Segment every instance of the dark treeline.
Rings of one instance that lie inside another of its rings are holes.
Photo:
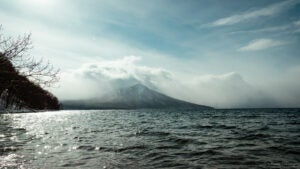
[[[1,81],[0,87],[1,101],[4,108],[12,107],[18,109],[22,108],[39,109],[39,110],[44,109],[50,109],[55,110],[59,109],[59,103],[57,98],[47,91],[42,88],[38,85],[30,81],[26,77],[19,74],[14,67],[12,63],[7,59],[6,62],[2,62],[0,69],[0,83]],[[0,53],[1,60],[5,59],[3,54]]]
[[[49,92],[42,88],[42,86],[49,86],[54,83],[58,80],[58,70],[54,70],[52,66],[49,63],[45,64],[40,60],[38,61],[24,53],[29,49],[31,44],[30,39],[30,35],[25,36],[21,38],[14,40],[12,37],[4,38],[0,31],[0,108],[9,109],[20,109],[51,110],[57,110],[60,108],[60,104],[57,98]]]

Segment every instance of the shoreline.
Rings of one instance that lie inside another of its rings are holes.
[[[69,109],[51,110],[30,110],[26,109],[22,110],[0,110],[0,115],[5,114],[15,114],[32,113],[50,112],[65,110],[74,111],[78,110],[82,111],[99,110],[144,110],[148,108],[136,109],[122,109],[118,108],[114,109],[115,108],[111,108],[109,109]],[[289,110],[287,109],[293,110],[300,109],[300,108],[230,108],[215,108],[213,109],[200,109],[203,110],[269,110],[274,109]],[[170,108],[166,108],[166,110],[170,110]],[[163,110],[161,109],[156,109],[159,110]]]

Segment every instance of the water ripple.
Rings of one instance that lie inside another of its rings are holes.
[[[19,114],[8,114],[0,115],[0,168],[138,168],[185,168],[300,168],[300,109],[245,109],[243,110],[190,110],[185,112],[170,110],[141,110],[69,111]]]

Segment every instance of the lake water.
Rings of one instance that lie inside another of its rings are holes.
[[[246,109],[242,110],[132,110],[109,110],[67,111],[19,114],[0,114],[0,168],[124,168],[128,169],[157,168],[209,168],[213,169],[222,168],[232,169],[237,168],[300,168],[300,109]]]

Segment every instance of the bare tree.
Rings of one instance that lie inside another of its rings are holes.
[[[18,72],[22,76],[26,77],[36,84],[41,86],[48,87],[52,85],[57,82],[58,82],[59,78],[59,69],[55,69],[49,62],[44,62],[44,59],[37,60],[33,57],[27,54],[28,50],[32,49],[31,34],[20,36],[16,38],[9,37],[5,37],[2,32],[3,32],[2,26],[0,24],[0,66],[6,64],[8,62],[12,63],[14,67]]]
[[[54,68],[49,62],[44,62],[42,59],[38,60],[31,56],[27,53],[32,47],[31,34],[26,35],[17,37],[18,38],[7,37],[3,35],[2,27],[0,24],[0,108],[9,109],[9,108],[16,109],[24,108],[33,109],[50,109],[55,110],[59,109],[60,105],[58,99],[53,95],[49,92],[43,89],[42,87],[48,87],[56,83],[59,79],[59,70]]]

